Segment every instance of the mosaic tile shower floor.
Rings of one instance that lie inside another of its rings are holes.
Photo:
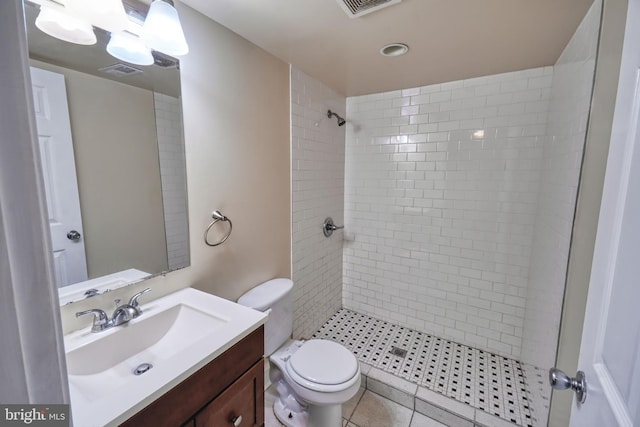
[[[314,338],[329,339],[340,343],[353,352],[360,361],[462,402],[523,427],[533,427],[546,424],[538,423],[533,415],[534,411],[548,411],[548,401],[540,393],[544,388],[541,371],[528,368],[529,378],[528,382],[524,367],[517,361],[400,326],[342,308],[314,334]],[[401,354],[404,349],[407,355]]]

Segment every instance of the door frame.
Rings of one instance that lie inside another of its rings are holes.
[[[610,140],[620,69],[627,11],[627,0],[613,2],[604,0],[603,9],[589,123],[585,146],[572,235],[557,353],[555,366],[572,375],[577,371],[579,354],[587,297],[592,262]],[[574,393],[553,392],[551,401],[549,419],[549,425],[568,425]]]

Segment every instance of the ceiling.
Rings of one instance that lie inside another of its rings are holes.
[[[321,81],[346,96],[351,96],[419,86],[554,64],[589,8],[593,0],[407,0],[358,18],[349,18],[335,0],[180,0],[288,63]],[[381,47],[392,42],[406,43],[411,49],[406,55],[398,57],[384,57],[378,53]]]

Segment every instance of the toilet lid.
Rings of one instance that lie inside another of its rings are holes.
[[[301,348],[292,355],[289,361],[289,365],[297,375],[308,381],[319,384],[330,385],[342,384],[352,379],[358,371],[358,362],[354,355],[344,347],[334,342],[326,340],[309,340],[304,343]]]

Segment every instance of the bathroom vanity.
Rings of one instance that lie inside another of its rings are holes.
[[[264,422],[264,366],[263,358],[264,326],[255,331],[125,422],[121,425],[126,427],[143,426],[187,426],[191,427],[220,426],[261,426]]]
[[[142,314],[122,326],[115,326],[100,332],[91,332],[91,326],[64,336],[70,391],[72,416],[75,425],[84,427],[141,426],[261,426],[264,421],[264,330],[265,314],[213,295],[190,288],[186,288],[152,301],[141,303]]]

